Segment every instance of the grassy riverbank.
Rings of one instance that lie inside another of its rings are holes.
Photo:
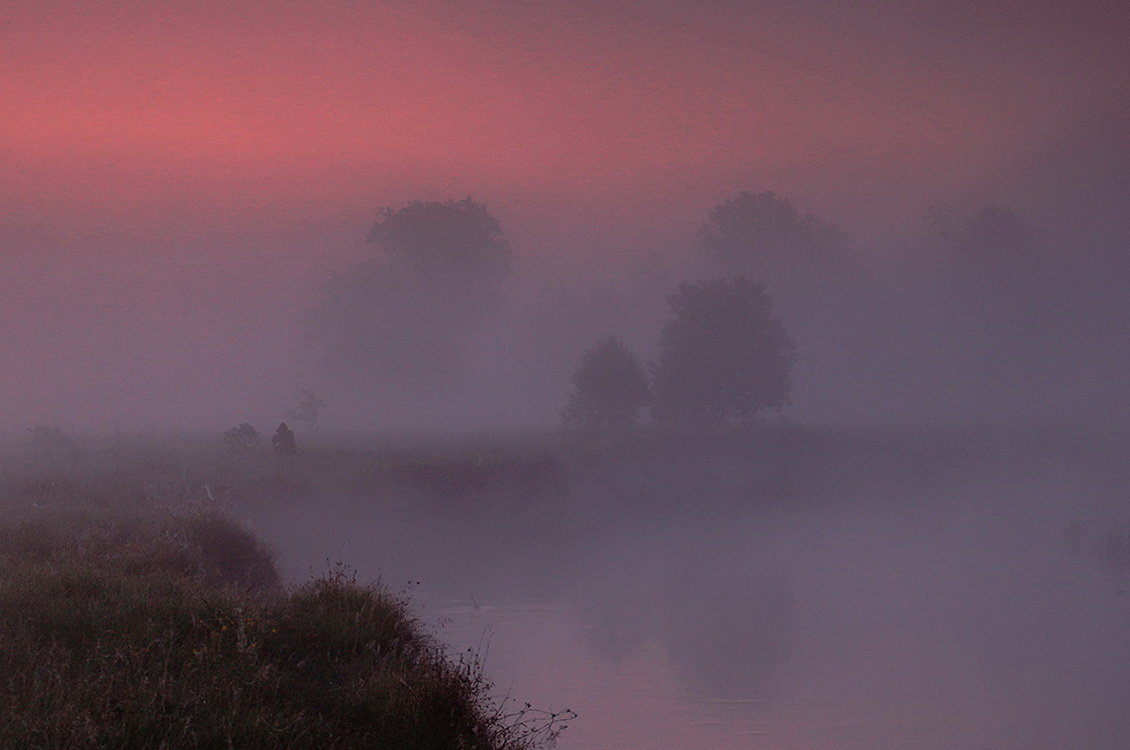
[[[235,521],[191,497],[199,488],[187,474],[167,471],[172,465],[84,460],[67,466],[22,463],[5,466],[0,483],[0,746],[36,748],[386,748],[518,750],[548,745],[564,718],[496,702],[474,654],[450,655],[413,615],[404,597],[357,581],[339,568],[297,587],[282,587],[269,551]]]

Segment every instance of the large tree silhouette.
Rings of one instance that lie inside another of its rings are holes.
[[[467,198],[461,201],[431,202],[414,201],[399,209],[382,208],[366,240],[380,247],[386,260],[386,272],[408,296],[424,295],[444,299],[449,303],[475,309],[494,293],[509,273],[509,249],[498,222],[484,205]]]
[[[768,191],[759,193],[743,192],[712,209],[707,219],[698,230],[696,244],[699,253],[714,270],[730,276],[743,275],[764,282],[786,284],[812,277],[813,273],[824,276],[843,260],[845,242],[842,235],[834,225],[798,210],[790,200]]]
[[[677,293],[667,297],[673,316],[662,330],[659,355],[654,367],[653,381],[654,399],[653,414],[658,420],[687,422],[720,422],[731,419],[747,424],[763,409],[779,409],[788,403],[797,348],[778,317],[772,314],[770,302],[761,285],[740,277],[681,285]]]
[[[369,233],[368,240],[379,252],[330,282],[318,325],[326,352],[339,365],[369,369],[395,380],[428,386],[450,378],[461,366],[479,323],[499,295],[510,269],[508,245],[497,220],[484,205],[469,198],[459,201],[432,202],[414,201],[399,209],[383,208]]]

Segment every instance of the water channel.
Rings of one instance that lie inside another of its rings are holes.
[[[409,589],[416,612],[454,652],[470,649],[479,654],[498,694],[551,711],[569,708],[578,714],[557,743],[560,749],[665,748],[672,750],[1059,750],[1070,747],[1104,750],[1130,747],[1130,569],[1110,557],[1112,530],[1129,528],[1124,490],[1070,475],[977,479],[913,496],[836,499],[793,506],[685,505],[621,514],[610,510],[604,496],[579,500],[564,514],[549,508],[509,511],[483,519],[473,508],[424,514],[412,502],[278,508],[249,518],[256,530],[275,545],[284,571],[296,581],[340,559],[357,568],[360,578]]]

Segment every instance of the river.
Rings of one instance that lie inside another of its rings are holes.
[[[279,550],[280,566],[295,581],[340,559],[357,568],[359,577],[409,591],[416,612],[453,651],[477,652],[499,695],[549,711],[576,711],[557,746],[562,750],[657,747],[672,750],[1058,750],[1069,747],[1118,750],[1130,747],[1130,568],[1110,553],[1130,518],[1125,488],[1087,472],[1058,471],[972,477],[911,495],[903,482],[885,495],[873,486],[813,502],[751,506],[699,501],[626,514],[608,510],[609,496],[590,494],[568,506],[482,515],[472,508],[422,512],[410,500],[313,508],[292,505],[251,516],[250,523]]]

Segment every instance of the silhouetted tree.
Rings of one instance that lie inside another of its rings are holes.
[[[241,423],[240,425],[230,428],[223,434],[222,441],[228,448],[235,450],[245,450],[253,448],[259,444],[260,440],[260,435],[256,429],[249,423]]]
[[[697,248],[718,270],[727,275],[743,275],[763,280],[810,275],[816,268],[822,273],[843,259],[844,241],[842,235],[834,225],[798,211],[790,201],[771,192],[743,192],[726,202],[715,207],[697,233]]]
[[[626,431],[638,422],[640,412],[650,401],[650,388],[646,372],[638,358],[613,336],[597,343],[584,352],[572,378],[573,389],[562,412],[564,424],[591,431]]]
[[[378,219],[370,231],[366,241],[380,245],[388,260],[388,271],[391,276],[411,287],[413,293],[424,291],[455,297],[461,302],[479,304],[483,295],[490,295],[509,274],[509,249],[498,222],[484,205],[467,198],[461,201],[432,202],[414,201],[399,210],[380,209]]]
[[[414,201],[399,209],[383,208],[369,233],[367,241],[379,247],[377,256],[355,266],[349,274],[336,277],[329,285],[317,326],[325,349],[339,364],[372,366],[380,373],[404,379],[429,381],[451,374],[460,364],[472,330],[496,297],[509,272],[509,249],[498,222],[483,205],[468,198],[461,201],[430,202]]]
[[[654,416],[659,420],[678,421],[723,421],[731,418],[746,424],[764,409],[779,409],[788,403],[797,348],[778,317],[772,314],[770,301],[762,286],[740,277],[707,281],[697,284],[684,283],[668,300],[674,317],[663,328],[658,359],[653,367]]]
[[[941,245],[941,251],[957,259],[961,259],[973,264],[990,266],[1017,261],[1031,264],[1038,255],[1034,238],[1021,218],[1010,208],[991,203],[967,218],[950,209],[932,208],[928,215]]]

